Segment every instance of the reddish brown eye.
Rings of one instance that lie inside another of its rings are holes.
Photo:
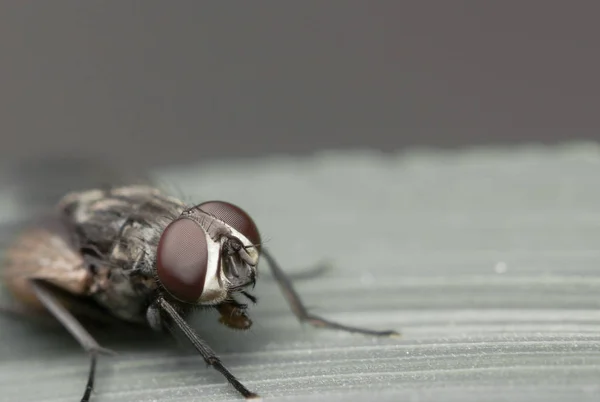
[[[254,245],[260,244],[260,235],[254,222],[250,216],[243,210],[235,205],[221,201],[211,201],[200,204],[197,208],[208,213],[213,215],[235,229],[247,238]]]
[[[157,272],[159,280],[166,290],[179,300],[192,303],[196,302],[202,294],[207,271],[208,251],[207,243],[204,230],[196,223],[188,219],[178,219],[167,226],[160,239],[157,252]]]

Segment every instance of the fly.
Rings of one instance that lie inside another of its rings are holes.
[[[78,321],[78,314],[89,315],[89,304],[98,313],[132,323],[141,324],[162,332],[180,331],[192,344],[207,364],[220,372],[243,397],[250,399],[259,396],[239,381],[223,364],[217,355],[196,333],[187,322],[188,316],[198,309],[213,308],[219,312],[221,323],[233,329],[246,330],[253,324],[247,313],[247,305],[237,300],[243,296],[252,303],[257,303],[251,291],[257,280],[259,258],[264,258],[295,316],[301,321],[316,327],[327,328],[375,336],[396,336],[396,331],[379,331],[342,325],[309,313],[286,275],[268,250],[262,245],[258,228],[253,219],[238,206],[222,201],[209,201],[190,206],[154,187],[145,185],[128,185],[67,193],[58,203],[55,213],[38,225],[25,230],[5,251],[5,265],[2,271],[3,279],[14,297],[25,305],[47,310],[69,331],[90,357],[89,374],[81,402],[89,401],[93,390],[98,356],[111,352],[100,345]]]

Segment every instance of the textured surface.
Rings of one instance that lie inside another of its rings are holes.
[[[219,326],[213,314],[201,315],[193,324],[243,382],[269,400],[500,401],[600,400],[600,193],[598,185],[600,150],[589,143],[559,148],[482,149],[455,153],[412,152],[385,158],[373,153],[329,154],[306,159],[273,159],[176,168],[159,172],[160,182],[191,200],[224,199],[241,204],[258,222],[264,239],[288,272],[297,273],[318,262],[328,260],[333,267],[317,279],[297,280],[297,289],[314,311],[349,324],[402,330],[403,338],[381,340],[299,326],[267,273],[256,287],[260,302],[252,311],[255,324],[250,333],[235,333]],[[188,401],[239,400],[235,392],[193,354],[144,333],[111,334],[95,331],[105,345],[121,352],[118,357],[102,358],[98,371],[95,402]],[[62,329],[0,317],[0,401],[77,401],[85,382],[87,359]],[[1,190],[0,218],[5,222],[15,221],[21,213],[14,195]]]

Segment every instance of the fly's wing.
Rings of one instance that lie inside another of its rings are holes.
[[[36,309],[43,308],[31,288],[29,283],[31,279],[39,279],[49,283],[71,294],[84,296],[89,293],[92,282],[91,272],[85,268],[83,259],[80,253],[74,249],[62,224],[56,219],[47,218],[19,233],[4,251],[4,264],[1,274],[4,283],[14,298],[28,306]]]
[[[142,184],[150,182],[149,178],[140,174],[125,174],[117,169],[95,161],[75,158],[47,158],[14,163],[5,163],[0,174],[0,277],[13,297],[30,308],[41,308],[40,304],[28,285],[29,279],[41,279],[61,290],[64,295],[84,296],[91,291],[92,280],[90,272],[86,269],[81,255],[71,242],[72,238],[56,211],[57,202],[68,192],[84,189],[110,187],[116,185],[138,183]]]

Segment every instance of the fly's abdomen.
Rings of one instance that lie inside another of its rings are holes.
[[[40,279],[52,284],[71,294],[78,295],[87,295],[91,292],[92,278],[90,272],[86,269],[82,256],[72,247],[67,239],[56,232],[45,227],[29,228],[22,232],[5,250],[2,277],[9,290],[16,299],[30,307],[37,308],[42,307],[29,286],[29,281],[33,279]]]

